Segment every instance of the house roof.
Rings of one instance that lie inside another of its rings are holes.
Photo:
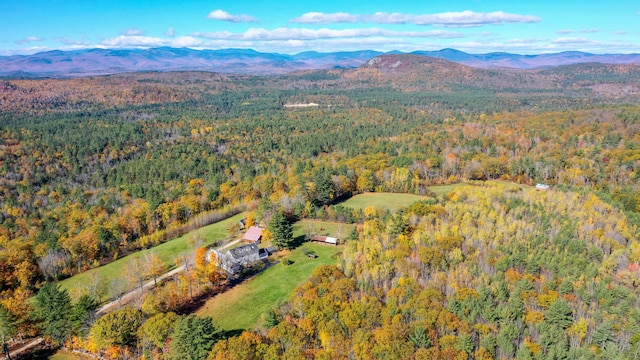
[[[260,240],[262,235],[263,229],[256,226],[251,226],[244,235],[242,239],[244,240],[256,242]]]
[[[230,249],[229,252],[235,259],[240,259],[244,257],[253,255],[254,254],[258,253],[259,250],[257,245],[255,244],[248,244],[236,248]]]
[[[333,244],[337,244],[337,241],[338,239],[334,237],[329,237],[327,236],[325,240],[325,242]]]

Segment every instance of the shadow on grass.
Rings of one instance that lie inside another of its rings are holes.
[[[292,250],[299,247],[300,246],[306,242],[306,237],[305,235],[301,235],[296,237],[295,237],[292,244]]]
[[[230,330],[224,330],[219,332],[221,340],[222,339],[226,339],[232,337],[241,335],[244,330],[242,329],[234,329]]]
[[[208,291],[204,292],[198,296],[195,296],[187,302],[173,311],[179,315],[188,315],[193,313],[203,306],[209,299],[217,295],[228,291],[236,286],[245,282],[253,278],[261,273],[266,269],[280,262],[263,262],[264,265],[256,268],[252,271],[249,271],[235,276],[231,275],[224,281],[214,286]]]
[[[30,352],[23,354],[19,356],[12,356],[12,359],[29,360],[44,360],[49,359],[58,352],[59,348],[40,347]]]

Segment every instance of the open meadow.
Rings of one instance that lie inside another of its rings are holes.
[[[355,209],[364,209],[370,206],[372,206],[379,210],[389,209],[392,213],[403,207],[406,207],[417,201],[426,199],[429,197],[411,194],[393,193],[365,193],[354,196],[342,203],[343,206]]]
[[[415,202],[429,198],[428,196],[422,196],[413,194],[399,193],[386,193],[368,192],[354,196],[342,203],[343,206],[358,209],[364,209],[367,207],[372,206],[379,210],[388,209],[392,212],[394,212],[401,208],[409,206]],[[427,187],[436,195],[446,195],[461,184],[451,184],[449,185],[440,185]]]

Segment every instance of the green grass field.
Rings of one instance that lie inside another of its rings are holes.
[[[460,186],[464,184],[452,184],[448,185],[443,185],[431,186],[427,188],[437,195],[445,195],[449,193],[455,189],[455,188]]]
[[[356,209],[364,209],[367,207],[372,206],[379,210],[389,209],[392,213],[396,211],[400,208],[409,206],[415,202],[421,200],[425,199],[428,197],[412,194],[390,193],[365,193],[354,196],[341,204],[344,206]]]
[[[355,228],[355,224],[348,224],[318,220],[304,219],[294,224],[294,236],[303,236],[310,232],[314,234],[328,236],[336,237],[339,239],[343,239],[348,236],[351,231]]]
[[[347,207],[358,209],[364,209],[369,206],[373,206],[379,210],[389,209],[392,213],[403,207],[407,207],[415,202],[429,197],[419,195],[398,193],[365,193],[354,196],[341,204]],[[429,189],[430,190],[437,195],[446,195],[462,184],[451,184],[449,185],[444,185],[430,186]]]
[[[176,267],[174,260],[182,254],[190,250],[189,239],[191,239],[194,233],[199,233],[204,240],[204,245],[209,245],[225,239],[229,237],[228,230],[229,225],[242,219],[245,214],[239,214],[230,218],[201,228],[147,250],[141,251],[119,259],[113,262],[85,272],[76,275],[64,280],[59,283],[61,287],[68,290],[72,298],[77,298],[82,292],[83,287],[94,282],[94,279],[114,280],[122,277],[123,272],[129,261],[135,256],[139,256],[144,257],[145,253],[153,252],[165,263],[168,269]],[[105,298],[100,300],[111,298],[116,295],[108,285]]]
[[[276,306],[278,301],[287,300],[296,287],[308,279],[315,268],[321,265],[330,264],[335,264],[337,260],[331,257],[342,251],[342,246],[335,246],[312,243],[305,243],[285,256],[294,263],[285,267],[282,263],[275,264],[253,278],[231,289],[208,300],[196,313],[196,315],[213,317],[216,326],[225,331],[249,329],[257,325],[263,313]],[[355,225],[342,224],[330,222],[304,220],[294,224],[294,236],[298,238],[304,236],[308,228],[313,228],[318,234],[331,235],[341,231],[348,235]],[[319,255],[316,259],[310,258],[303,253],[305,249]]]

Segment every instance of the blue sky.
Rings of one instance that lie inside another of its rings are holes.
[[[483,53],[500,51],[524,54],[531,54],[575,50],[599,53],[640,53],[640,0],[615,0],[611,1],[537,0],[486,1],[482,0],[417,1],[343,0],[270,2],[254,0],[227,2],[220,1],[116,0],[5,0],[0,7],[0,55],[25,54],[58,49],[66,50],[90,48],[142,48],[166,46],[200,49],[249,48],[264,52],[296,53],[309,50],[325,52],[369,49],[383,51],[438,50],[444,48],[454,48],[472,53]]]

